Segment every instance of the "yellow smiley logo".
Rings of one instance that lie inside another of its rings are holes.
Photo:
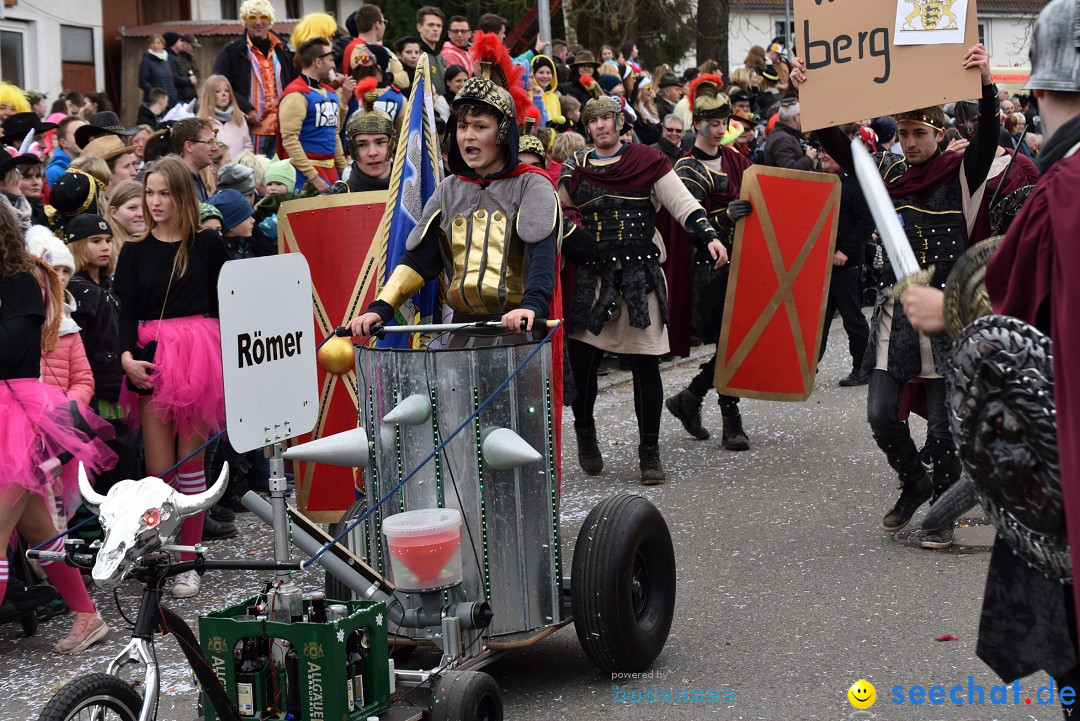
[[[875,687],[864,679],[860,679],[848,689],[848,700],[854,708],[862,710],[869,708],[876,702],[876,691]]]

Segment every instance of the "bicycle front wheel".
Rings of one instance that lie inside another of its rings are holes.
[[[74,680],[64,685],[48,702],[39,716],[39,721],[137,721],[143,701],[139,694],[129,685],[120,679],[105,673],[94,673]]]

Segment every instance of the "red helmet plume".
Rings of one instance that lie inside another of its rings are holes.
[[[722,78],[713,74],[701,74],[690,83],[688,102],[690,108],[694,107],[695,96],[699,86],[703,83],[707,82],[713,84],[716,89],[712,94],[715,95],[720,92],[723,86]]]
[[[377,81],[375,77],[366,77],[358,81],[358,82],[353,95],[363,104],[364,102],[364,97],[366,93],[375,91],[377,87]]]
[[[531,103],[531,99],[524,86],[523,78],[526,70],[512,61],[504,45],[497,35],[480,31],[476,33],[470,51],[470,55],[474,62],[479,62],[490,67],[491,80],[508,91],[515,105],[516,125],[522,125],[525,117],[525,110]]]

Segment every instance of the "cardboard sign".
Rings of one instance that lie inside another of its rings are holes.
[[[315,332],[319,341],[362,311],[373,299],[377,285],[377,267],[383,249],[373,240],[385,210],[386,193],[381,191],[323,196],[290,201],[282,205],[279,215],[279,253],[302,253],[310,266],[312,283],[308,309],[314,308]],[[303,463],[296,474],[297,496],[300,508],[309,518],[321,523],[335,523],[355,500],[355,489],[363,486],[360,470],[323,464]],[[306,442],[358,427],[354,371],[338,377],[317,365],[319,398],[317,423],[311,434],[298,440]]]
[[[750,200],[755,210],[737,226],[713,385],[721,394],[766,400],[803,401],[810,396],[815,377],[835,247],[841,189],[839,176],[755,165],[744,171],[740,198]]]
[[[309,432],[315,424],[317,412],[316,364],[311,295],[311,277],[306,260],[299,254],[228,261],[221,270],[218,285],[225,404],[229,440],[235,450],[242,453],[286,440]]]
[[[805,131],[966,99],[978,98],[982,92],[978,69],[965,70],[961,63],[967,49],[978,42],[975,1],[968,2],[964,42],[960,44],[897,45],[894,37],[897,9],[896,2],[857,0],[794,0],[796,53],[807,65],[807,81],[800,89],[801,122]],[[926,0],[931,4],[944,4],[948,0]]]

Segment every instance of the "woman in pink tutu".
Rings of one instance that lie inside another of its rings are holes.
[[[229,257],[219,234],[199,227],[199,205],[190,169],[177,157],[167,156],[148,165],[144,178],[143,211],[148,231],[122,246],[115,275],[114,290],[120,302],[120,339],[121,361],[126,379],[120,398],[141,424],[148,475],[158,476],[200,447],[210,435],[224,428],[225,422],[216,286],[220,269]],[[203,456],[201,452],[179,466],[174,477],[163,478],[184,493],[193,494],[206,490]],[[200,592],[201,578],[193,571],[176,576],[172,589],[174,597],[190,597]],[[180,529],[181,544],[194,545],[202,539],[204,515],[188,517]],[[184,560],[191,560],[194,555],[185,553]]]
[[[4,544],[16,529],[31,546],[41,545],[58,534],[49,509],[54,495],[69,496],[78,491],[60,473],[62,458],[81,460],[92,473],[108,468],[115,462],[115,455],[92,433],[109,427],[82,404],[68,399],[61,388],[39,382],[41,371],[42,338],[56,338],[61,317],[61,293],[58,279],[51,268],[28,254],[19,224],[11,212],[0,207],[0,538]],[[77,570],[60,562],[43,561],[41,567],[76,616],[69,634],[55,646],[58,653],[80,652],[107,635],[108,631]],[[0,599],[5,595],[8,578],[8,560],[0,555]],[[44,550],[63,551],[63,538],[51,542]]]

